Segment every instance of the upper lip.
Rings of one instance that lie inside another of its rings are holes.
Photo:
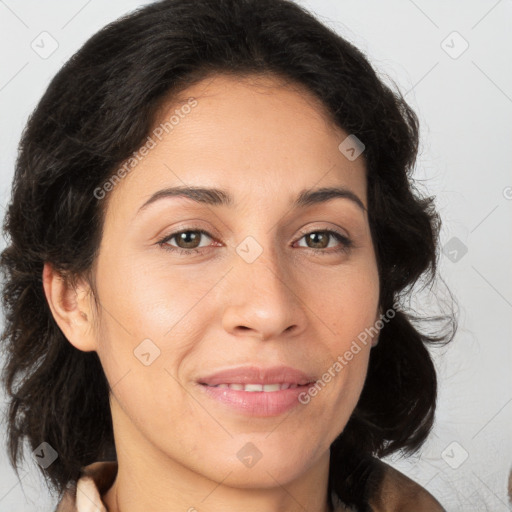
[[[212,373],[196,380],[201,384],[205,384],[213,386],[220,384],[264,384],[287,383],[300,385],[304,385],[314,381],[314,377],[304,372],[289,366],[276,366],[267,368],[252,366],[242,366],[240,367],[232,368]]]

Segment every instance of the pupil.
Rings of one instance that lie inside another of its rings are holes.
[[[319,237],[322,238],[323,236],[325,242],[326,237],[327,238],[325,233],[316,232],[318,233],[313,233],[309,235],[310,239],[313,239],[313,243],[316,244],[320,244],[321,247],[325,247],[325,243],[322,244],[321,240],[319,243],[318,239]]]
[[[180,235],[181,242],[182,241],[187,245],[194,244],[194,238],[197,238],[197,233],[191,232],[185,232]],[[190,238],[191,236],[192,238],[192,240],[186,240]]]

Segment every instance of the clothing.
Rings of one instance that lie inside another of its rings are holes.
[[[424,488],[384,462],[376,460],[384,471],[384,477],[377,493],[370,498],[369,502],[374,512],[446,512],[436,499]],[[100,497],[113,485],[117,472],[117,461],[104,461],[94,463],[84,467],[77,484],[70,485],[54,512],[108,512]]]

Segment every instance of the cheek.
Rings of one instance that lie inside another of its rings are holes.
[[[343,375],[343,390],[337,400],[348,399],[358,397],[365,380],[373,337],[377,336],[376,323],[378,316],[379,285],[378,274],[375,265],[369,265],[362,268],[353,268],[336,282],[336,291],[332,291],[329,309],[333,334],[329,349],[332,359],[328,369],[330,374],[324,374],[326,380],[333,375]]]
[[[207,279],[191,278],[190,273],[170,268],[157,268],[140,259],[107,255],[98,264],[98,294],[101,299],[101,350],[110,353],[110,359],[115,359],[114,364],[120,367],[130,366],[140,352],[145,353],[149,351],[152,359],[160,363],[166,359],[170,366],[169,355],[175,360],[179,358],[179,354],[189,349],[190,341],[196,337],[191,332],[200,327],[198,321],[194,324],[191,320],[197,316],[197,306],[211,286]],[[172,344],[172,353],[168,348]]]
[[[336,351],[336,355],[345,352],[358,337],[360,341],[364,341],[365,335],[375,323],[378,318],[379,300],[379,280],[376,266],[371,259],[368,264],[355,266],[347,268],[328,279],[329,287],[325,292],[325,297],[322,301],[322,316],[328,320],[333,336],[331,337],[332,347]],[[370,337],[366,336],[368,345],[371,341]]]
[[[204,312],[209,303],[201,300],[219,277],[215,274],[208,279],[197,277],[190,279],[190,273],[164,268],[158,269],[123,258],[105,257],[98,266],[98,295],[101,299],[98,354],[115,398],[125,413],[141,426],[149,420],[158,431],[159,424],[168,426],[175,416],[171,411],[178,411],[182,414],[193,414],[194,403],[186,400],[179,382],[182,377],[179,373],[180,365],[194,349],[208,327]],[[162,422],[154,418],[156,409],[161,416]],[[198,285],[191,286],[191,281]]]

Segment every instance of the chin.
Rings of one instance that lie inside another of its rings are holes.
[[[248,442],[235,443],[241,447],[235,456],[231,454],[224,454],[224,460],[220,460],[221,456],[218,451],[216,456],[201,460],[210,462],[207,468],[203,466],[203,474],[212,480],[220,482],[230,487],[245,488],[274,488],[278,485],[284,485],[301,477],[316,464],[320,463],[319,458],[314,455],[312,446],[307,452],[303,447],[299,449],[300,443],[292,445],[280,445],[278,451],[268,444],[265,447],[263,441],[259,449],[255,448],[259,441]],[[329,450],[327,450],[327,463],[329,455]]]

